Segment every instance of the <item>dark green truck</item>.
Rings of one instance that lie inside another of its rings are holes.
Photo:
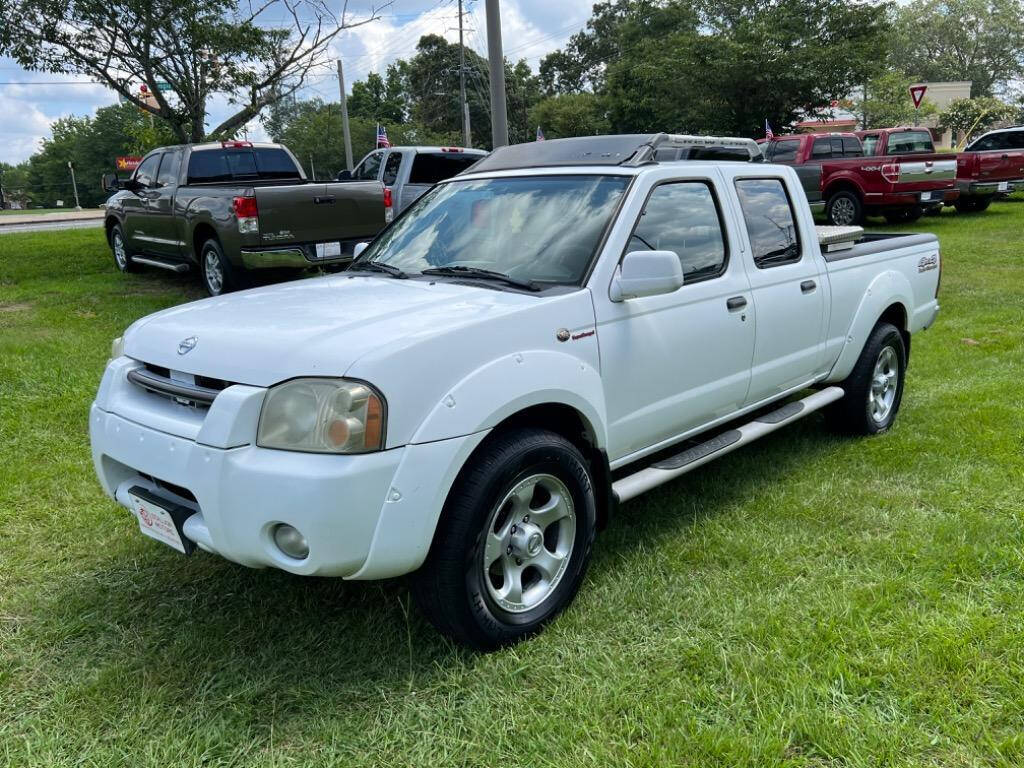
[[[385,225],[384,186],[378,181],[336,183],[308,181],[301,166],[286,146],[227,140],[215,143],[164,147],[147,154],[130,179],[118,181],[114,175],[104,177],[104,188],[115,193],[106,203],[105,229],[118,269],[127,272],[144,265],[180,272],[196,270],[211,296],[247,286],[250,269],[295,269],[342,264],[352,259],[355,243],[372,239]]]

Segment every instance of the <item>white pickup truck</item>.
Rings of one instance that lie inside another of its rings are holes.
[[[116,341],[89,418],[95,468],[105,491],[135,515],[142,532],[187,554],[197,547],[247,566],[278,568],[296,574],[378,579],[412,573],[413,594],[431,622],[450,637],[479,649],[496,648],[535,632],[571,601],[584,576],[595,535],[619,504],[821,408],[844,431],[868,435],[886,431],[899,410],[912,334],[928,327],[938,315],[939,246],[932,235],[818,236],[798,178],[790,167],[740,162],[657,162],[656,151],[693,140],[661,134],[567,139],[502,148],[421,198],[362,251],[349,271],[190,303],[140,319]]]

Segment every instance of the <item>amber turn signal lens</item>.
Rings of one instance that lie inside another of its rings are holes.
[[[383,409],[379,398],[375,395],[371,394],[367,401],[366,408],[364,439],[364,446],[366,450],[382,449],[382,419]]]

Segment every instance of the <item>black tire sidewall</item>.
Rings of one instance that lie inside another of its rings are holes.
[[[859,198],[854,192],[847,190],[842,190],[835,193],[829,198],[826,211],[826,217],[829,223],[836,226],[849,226],[856,225],[863,221],[864,215],[864,208]],[[833,219],[833,210],[837,201],[843,198],[850,199],[853,203],[855,212],[853,221],[841,225],[836,223]]]

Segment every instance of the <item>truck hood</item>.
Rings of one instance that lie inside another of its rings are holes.
[[[125,355],[149,364],[238,383],[265,387],[296,376],[341,376],[366,352],[387,350],[395,352],[442,332],[500,316],[545,301],[541,297],[448,282],[338,275],[308,279],[206,299],[161,311],[136,322],[125,334]],[[187,339],[195,339],[191,349],[181,343]]]

